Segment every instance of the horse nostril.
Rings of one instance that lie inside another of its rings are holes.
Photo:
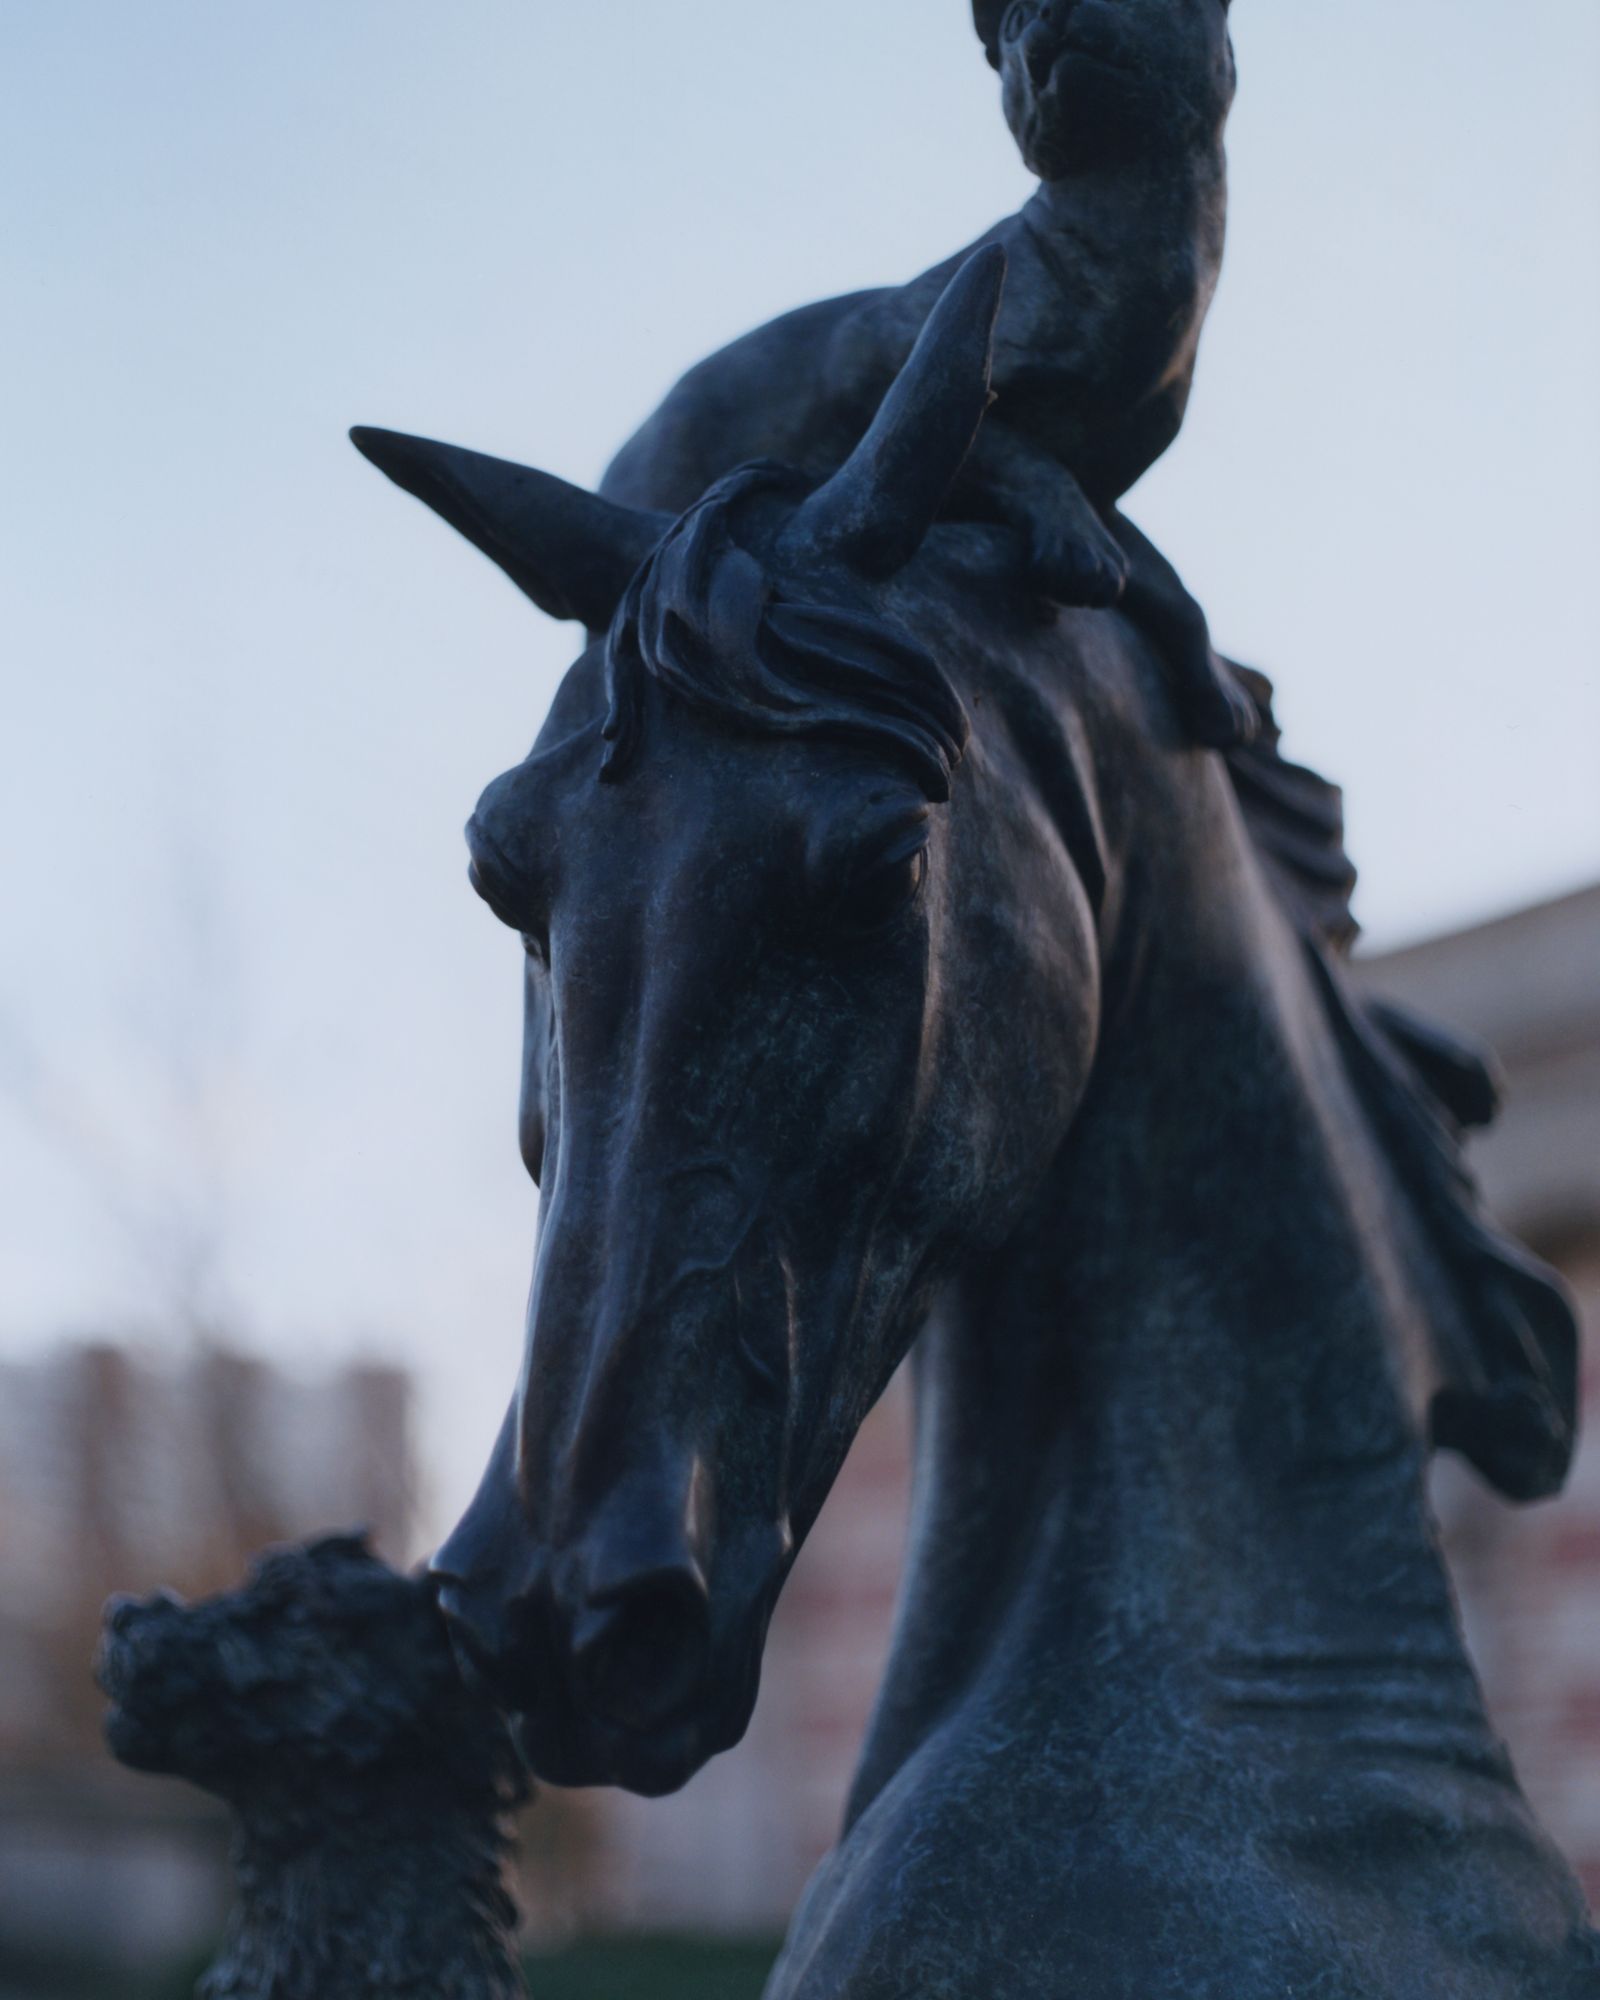
[[[626,1729],[641,1731],[667,1722],[689,1704],[704,1680],[709,1657],[709,1628],[704,1588],[697,1577],[675,1574],[647,1578],[613,1592],[603,1603],[591,1603],[579,1617],[573,1640],[573,1667],[577,1687],[584,1704],[601,1717]]]

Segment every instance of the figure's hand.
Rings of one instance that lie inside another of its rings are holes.
[[[1041,596],[1066,607],[1107,608],[1120,603],[1130,575],[1130,560],[1113,531],[1101,518],[1068,468],[1033,440],[991,417],[983,426],[962,476],[969,496],[978,502],[978,514],[998,518],[1019,532],[1026,550],[1028,579]]]
[[[1120,603],[1129,578],[1129,563],[1121,547],[1088,508],[1075,511],[1071,519],[1030,517],[1027,524],[1030,576],[1041,594],[1064,606],[1107,608]]]

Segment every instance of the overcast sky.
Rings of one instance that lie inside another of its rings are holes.
[[[960,0],[0,0],[0,674],[0,938],[0,1353],[72,1329],[160,1323],[186,1256],[215,1246],[194,1287],[275,1355],[393,1351],[420,1367],[439,1508],[457,1503],[512,1383],[534,1215],[514,1148],[519,951],[467,891],[458,829],[482,784],[528,744],[574,641],[348,448],[352,420],[438,434],[589,481],[687,363],[783,307],[925,268],[1028,194]],[[1206,603],[1221,644],[1274,676],[1292,751],[1346,784],[1363,919],[1379,944],[1455,924],[1600,877],[1600,695],[1594,603],[1600,542],[1600,9],[1593,0],[1238,0],[1232,242],[1185,435],[1129,503]]]

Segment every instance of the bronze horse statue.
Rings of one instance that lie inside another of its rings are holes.
[[[768,1992],[773,2000],[1595,2000],[1600,1962],[1575,1881],[1529,1813],[1467,1661],[1424,1487],[1431,1449],[1450,1446],[1516,1499],[1553,1492],[1573,1449],[1576,1332],[1558,1284],[1480,1215],[1459,1157],[1460,1130],[1492,1110],[1482,1065],[1443,1035],[1357,998],[1340,963],[1352,933],[1337,793],[1280,755],[1266,683],[1250,675],[1255,740],[1206,748],[1186,726],[1163,653],[1123,612],[1044,603],[1013,527],[938,516],[984,418],[1003,255],[987,249],[958,271],[860,445],[823,480],[765,462],[729,474],[676,517],[620,506],[535,472],[389,432],[356,434],[367,456],[469,533],[545,607],[603,630],[567,674],[531,756],[487,789],[468,829],[474,885],[525,946],[522,1150],[544,1196],[522,1371],[482,1489],[435,1562],[460,1651],[511,1712],[526,1762],[548,1781],[669,1791],[746,1729],[772,1605],[865,1415],[908,1352],[916,1370],[916,1480],[911,1550],[892,1653],[839,1843],[809,1889]]]

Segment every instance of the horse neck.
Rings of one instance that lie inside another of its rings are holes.
[[[917,1484],[911,1554],[892,1660],[856,1793],[859,1811],[937,1719],[996,1676],[1061,1687],[1063,1702],[1135,1706],[1179,1678],[1207,1713],[1229,1698],[1278,1700],[1309,1684],[1357,1708],[1368,1693],[1393,1705],[1420,1676],[1471,1732],[1478,1705],[1425,1497],[1427,1374],[1422,1288],[1428,1256],[1343,1068],[1299,941],[1248,878],[1228,941],[1152,935],[1139,941],[1139,980],[1110,1001],[1091,1090],[1027,1227],[951,1286],[917,1350]]]

